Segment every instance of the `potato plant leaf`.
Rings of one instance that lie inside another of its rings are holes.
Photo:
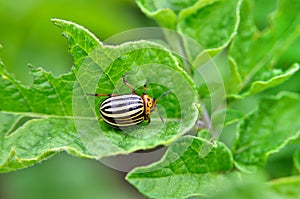
[[[295,139],[300,135],[300,119],[298,115],[300,111],[300,99],[299,95],[291,93],[282,92],[276,97],[270,97],[261,101],[258,108],[241,121],[235,142],[232,148],[236,166],[241,170],[247,172],[252,172],[264,165],[267,157],[271,154],[276,152],[288,143],[290,140]]]
[[[141,149],[146,149],[172,142],[192,127],[197,119],[198,111],[195,106],[197,100],[193,82],[183,70],[179,67],[175,57],[165,48],[157,44],[147,41],[131,42],[118,46],[109,46],[102,43],[86,29],[74,23],[58,19],[52,19],[54,23],[62,29],[63,35],[67,38],[75,65],[69,73],[56,77],[40,68],[30,69],[34,79],[32,86],[26,87],[12,77],[1,64],[0,69],[0,119],[2,123],[0,130],[0,172],[7,172],[26,167],[49,157],[60,151],[64,150],[73,155],[89,158],[96,158],[119,154],[126,154]],[[148,94],[157,97],[169,89],[171,93],[161,99],[157,108],[165,119],[165,124],[161,121],[156,113],[152,114],[152,121],[149,125],[145,124],[135,128],[122,131],[111,128],[100,119],[98,106],[105,99],[88,96],[87,93],[131,93],[130,89],[123,85],[121,78],[123,74],[128,74],[128,81],[137,88],[137,92],[142,93],[141,87],[148,79]],[[190,95],[188,100],[183,100],[186,93]],[[158,68],[164,78],[157,73]]]
[[[4,66],[0,66],[0,72],[1,76],[0,81],[0,86],[1,90],[0,95],[1,102],[0,113],[2,124],[0,128],[0,138],[1,142],[0,149],[1,153],[0,160],[0,172],[7,172],[29,166],[58,152],[64,150],[72,154],[84,157],[90,157],[89,153],[81,141],[74,126],[72,111],[72,102],[71,98],[74,79],[74,75],[71,73],[55,78],[50,74],[40,68],[36,69],[32,69],[32,73],[34,80],[32,87],[26,87],[16,80],[5,70]]]
[[[257,79],[261,79],[260,80],[252,82],[250,88],[246,91],[248,92],[243,93],[243,97],[248,95],[252,95],[260,92],[269,88],[274,87],[283,83],[284,82],[296,73],[299,69],[299,64],[295,63],[297,64],[294,64],[287,70],[283,72],[279,69],[275,69],[264,72],[262,75],[257,78]]]
[[[231,73],[230,80],[226,86],[228,94],[241,94],[245,96],[247,95],[256,93],[279,84],[286,80],[298,70],[295,65],[286,71],[275,75],[274,71],[282,70],[279,67],[274,69],[276,62],[280,56],[300,34],[300,16],[299,12],[300,8],[300,3],[296,0],[278,0],[278,6],[270,20],[270,26],[262,31],[258,30],[254,23],[252,7],[252,0],[246,0],[242,2],[241,13],[241,21],[238,29],[238,33],[234,39],[229,51],[229,57],[231,65]],[[268,79],[264,79],[267,74],[271,74]]]
[[[183,46],[188,59],[197,66],[205,60],[207,59],[206,54],[207,53],[212,56],[216,54],[226,47],[235,35],[239,22],[239,12],[241,0],[230,0],[226,1],[220,0],[188,0],[190,1],[181,0],[171,1],[173,0],[162,1],[138,0],[136,2],[144,13],[150,17],[155,19],[162,27],[176,30],[180,33],[192,39],[196,43],[202,47],[196,48],[183,38],[183,44],[176,44]],[[170,42],[174,42],[172,39]]]
[[[231,153],[225,145],[220,142],[212,143],[205,140],[204,139],[191,136],[184,136],[170,146],[164,157],[159,161],[151,165],[134,169],[125,178],[138,189],[143,194],[151,198],[187,198],[191,196],[203,196],[208,195],[216,191],[219,185],[226,182],[224,173],[225,173],[232,169],[233,163]]]
[[[162,27],[171,29],[175,29],[177,21],[177,18],[180,12],[183,10],[193,6],[198,2],[201,3],[201,1],[195,0],[179,0],[173,1],[169,0],[163,1],[138,0],[136,0],[136,3],[147,16],[156,20]]]
[[[183,15],[178,23],[178,31],[183,34],[188,36],[196,41],[205,50],[199,54],[195,54],[195,49],[186,48],[187,53],[188,57],[193,63],[197,65],[201,59],[203,54],[207,53],[212,56],[216,55],[218,53],[227,46],[232,39],[236,34],[237,29],[239,22],[240,14],[240,10],[241,0],[230,0],[226,1],[210,1],[211,3],[204,6],[202,5],[189,10],[190,11],[185,11]]]

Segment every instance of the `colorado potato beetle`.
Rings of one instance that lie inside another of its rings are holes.
[[[132,94],[123,94],[119,95],[115,94],[87,94],[96,97],[106,96],[108,97],[100,104],[99,109],[101,115],[105,123],[113,127],[118,129],[130,127],[135,126],[141,123],[146,120],[149,124],[151,122],[150,115],[155,110],[158,100],[162,97],[168,94],[170,91],[163,93],[157,100],[149,96],[146,92],[146,83],[144,84],[143,89],[143,94],[140,96],[136,94],[136,90],[133,86],[129,84],[125,78],[125,75],[122,76],[123,83],[127,86],[132,90]],[[158,114],[162,121],[164,122],[160,114]]]

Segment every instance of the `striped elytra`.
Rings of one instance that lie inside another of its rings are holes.
[[[113,94],[103,94],[99,93],[93,94],[86,94],[88,95],[98,97],[104,97],[104,96],[108,97],[101,104],[99,108],[102,117],[105,123],[115,128],[121,129],[124,128],[135,126],[141,123],[146,120],[150,123],[150,117],[151,113],[155,110],[157,101],[162,97],[168,94],[170,91],[164,93],[156,100],[148,95],[147,96],[146,89],[146,82],[143,87],[144,92],[141,96],[137,95],[135,90],[133,86],[128,83],[125,78],[125,74],[122,77],[124,84],[132,90],[132,94],[125,94],[121,95]],[[160,115],[159,115],[162,121],[164,122]]]
[[[146,118],[143,98],[135,94],[126,94],[124,95],[113,96],[106,99],[102,102],[99,108],[102,117],[105,122],[113,127],[118,128],[124,128],[134,126],[139,124],[143,122]]]

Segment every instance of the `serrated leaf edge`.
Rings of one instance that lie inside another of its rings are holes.
[[[300,130],[293,135],[295,136],[291,136],[279,145],[274,149],[267,152],[262,156],[264,162],[267,160],[268,156],[279,151],[287,144],[291,141],[297,139],[300,135]],[[257,165],[247,165],[241,164],[233,159],[234,160],[234,164],[240,171],[251,174],[252,173],[256,171],[257,171]],[[277,96],[273,96],[266,98],[269,99],[279,100],[283,97],[289,97],[295,99],[299,99],[300,97],[300,95],[299,95],[295,93],[285,91],[281,91]],[[240,129],[240,127],[243,123],[245,118],[247,118],[254,114],[259,110],[257,106],[253,111],[243,117],[239,124],[238,123],[237,129]],[[235,149],[235,143],[238,141],[240,133],[239,132],[241,131],[237,130],[236,132],[236,136],[232,146],[232,151],[233,157],[234,159]]]
[[[292,65],[287,71],[280,75],[272,77],[271,79],[264,81],[256,81],[252,83],[250,89],[246,92],[240,95],[243,97],[243,98],[263,91],[264,89],[257,91],[255,91],[255,87],[257,87],[267,85],[277,80],[288,80],[292,75],[298,71],[300,67],[298,63],[296,63]],[[271,87],[266,88],[266,89],[274,87],[281,84],[283,82],[279,82],[281,83],[275,85]],[[288,77],[287,78],[287,79],[284,78]]]
[[[192,60],[192,64],[196,66],[199,65],[196,63],[201,63],[202,58],[208,55],[211,57],[215,56],[217,54],[228,46],[232,41],[237,34],[238,29],[240,21],[240,10],[243,0],[238,0],[237,5],[235,12],[236,16],[236,22],[233,31],[227,41],[222,45],[218,47],[214,48],[205,49],[200,53],[198,54],[194,60]],[[181,34],[183,34],[180,30]]]
[[[60,28],[61,28],[61,23],[62,23],[75,26],[76,27],[83,30],[91,37],[95,40],[99,42],[100,45],[103,45],[103,43],[92,33],[86,28],[85,27],[70,21],[65,20],[57,18],[52,18],[51,20],[54,24]]]
[[[234,160],[231,152],[227,146],[221,142],[218,142],[218,144],[215,140],[213,141],[209,141],[200,137],[196,137],[191,135],[186,135],[181,138],[190,138],[198,140],[201,140],[202,142],[210,145],[214,148],[214,147],[223,146],[224,149],[227,150],[228,154],[230,154],[230,160],[233,167],[233,164]],[[169,147],[160,160],[151,164],[150,165],[137,167],[131,170],[125,177],[126,180],[131,184],[130,179],[129,181],[130,174],[140,169],[146,169],[161,163],[165,161],[170,150],[170,148]],[[185,198],[191,197],[194,196],[200,196],[207,197],[207,195],[206,194],[196,193],[191,193],[193,194],[188,194]],[[203,175],[201,174],[192,174],[195,175]],[[139,189],[137,186],[136,188],[139,190]],[[181,175],[183,174],[179,174],[177,175]],[[134,186],[133,183],[132,185]]]

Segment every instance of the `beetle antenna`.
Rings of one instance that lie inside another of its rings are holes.
[[[157,108],[156,110],[157,112],[159,117],[160,117],[161,120],[164,125],[165,123],[165,121],[158,110]]]
[[[165,92],[159,97],[157,98],[159,99],[155,100],[155,104],[163,97],[167,95],[172,91],[170,90],[169,90]],[[165,123],[165,121],[158,110],[157,108],[156,110],[157,112],[159,117],[160,117],[161,120],[164,125]]]
[[[169,91],[164,92],[161,96],[157,98],[156,103],[158,101],[163,97],[167,95],[171,92],[171,90],[167,90]]]

